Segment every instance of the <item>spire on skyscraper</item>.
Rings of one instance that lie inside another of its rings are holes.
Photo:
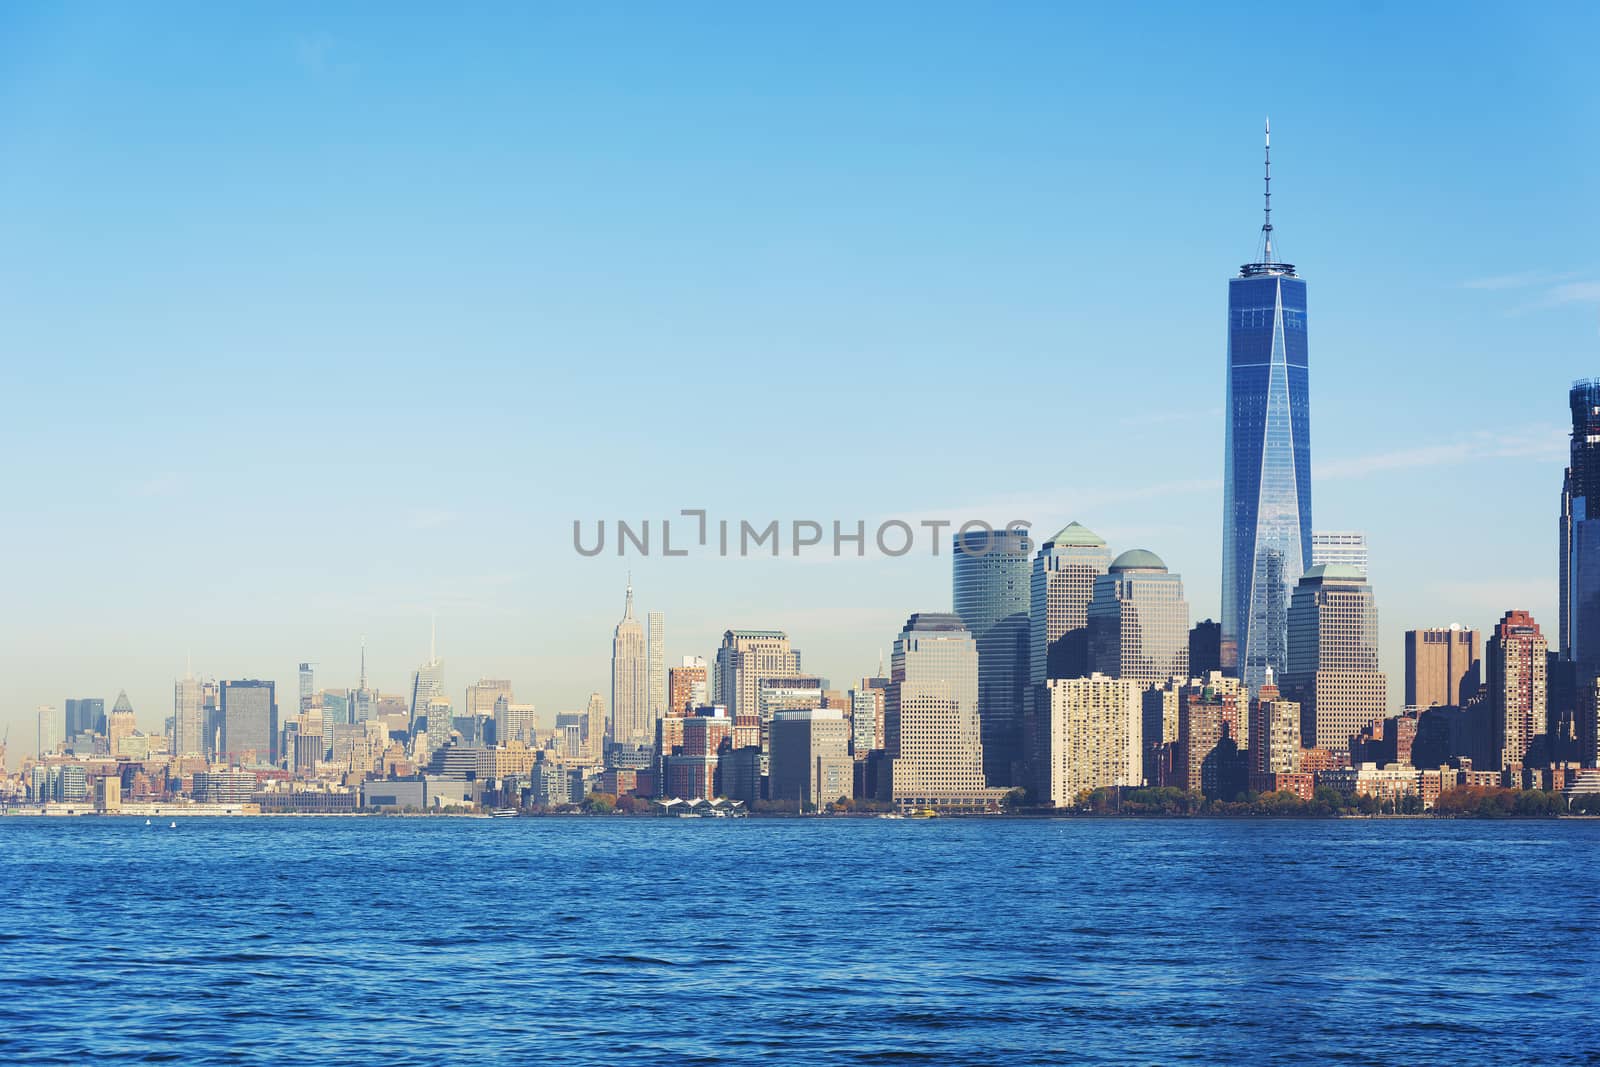
[[[1271,238],[1273,228],[1271,223],[1270,160],[1270,115],[1265,119],[1265,171],[1264,216],[1263,234],[1264,242],[1264,254],[1263,261],[1269,263],[1273,261],[1273,254]]]
[[[1262,229],[1262,243],[1258,262],[1242,265],[1241,277],[1252,277],[1277,274],[1295,276],[1294,264],[1281,263],[1276,260],[1272,240],[1274,228],[1271,219],[1271,195],[1270,116],[1264,124],[1264,219]]]
[[[633,618],[633,588],[631,582],[631,569],[628,573],[628,577],[626,589],[625,613],[624,618],[629,619]]]

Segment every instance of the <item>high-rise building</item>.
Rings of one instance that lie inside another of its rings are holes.
[[[1190,629],[1188,646],[1189,672],[1195,676],[1204,676],[1212,672],[1221,670],[1221,624],[1208,618],[1195,624]]]
[[[863,687],[849,690],[851,714],[851,753],[856,760],[865,759],[869,752],[882,747],[879,726],[883,711],[884,689]]]
[[[1093,597],[1088,607],[1089,661],[1092,671],[1138,683],[1140,688],[1188,675],[1189,612],[1180,575],[1170,573],[1161,559],[1148,550],[1136,549],[1123,552],[1113,561],[1107,573],[1095,579]]]
[[[611,725],[610,736],[615,745],[634,748],[652,744],[653,725],[648,704],[647,654],[644,629],[634,615],[633,589],[630,582],[626,589],[625,614],[614,630],[612,665]]]
[[[175,681],[174,706],[173,754],[179,756],[200,755],[206,753],[205,714],[202,682],[194,676],[192,670],[188,670],[183,678]]]
[[[1268,678],[1250,702],[1250,717],[1248,727],[1248,748],[1251,774],[1264,775],[1295,773],[1300,770],[1301,734],[1301,709],[1297,703],[1283,699],[1277,686]]]
[[[773,630],[727,630],[716,654],[713,677],[713,701],[726,707],[737,724],[740,717],[759,714],[759,693],[761,682],[768,679],[789,678],[800,676],[800,652],[791,649],[787,633]]]
[[[1029,683],[1037,687],[1050,678],[1084,677],[1089,673],[1087,615],[1096,579],[1107,572],[1113,558],[1104,540],[1075,521],[1043,543],[1034,559],[1030,592],[1030,632]]]
[[[413,672],[409,704],[409,716],[413,733],[425,731],[427,727],[428,709],[435,698],[443,694],[443,664],[436,652],[436,626],[430,632],[430,658]]]
[[[923,613],[911,615],[895,643],[891,664],[891,680],[885,699],[885,744],[888,772],[880,777],[880,796],[903,807],[943,809],[985,808],[995,803],[1005,790],[988,788],[984,777],[981,738],[977,710],[977,649],[972,636],[957,615],[944,613]]]
[[[106,718],[104,700],[99,698],[84,698],[65,700],[65,738],[72,739],[84,733],[97,733],[104,734],[106,730]]]
[[[761,679],[757,692],[757,706],[759,717],[759,744],[763,753],[770,753],[771,724],[776,714],[782,711],[815,709],[825,707],[828,680],[817,677],[774,677]]]
[[[1201,678],[1192,679],[1178,689],[1177,740],[1172,746],[1165,783],[1189,791],[1230,800],[1248,787],[1248,771],[1242,749],[1247,732],[1245,700],[1241,680],[1216,672]]]
[[[125,690],[120,690],[107,721],[107,731],[108,746],[111,756],[123,755],[123,745],[137,730],[135,714]]]
[[[654,732],[654,721],[662,717],[667,711],[667,703],[664,643],[664,613],[655,610],[647,615],[647,699],[652,737]]]
[[[299,713],[303,715],[313,707],[315,702],[314,669],[314,664],[306,662],[301,662],[298,669],[299,695]]]
[[[41,705],[36,708],[36,754],[41,760],[54,751],[59,740],[55,710],[52,706]]]
[[[1063,807],[1073,804],[1082,793],[1102,788],[1139,785],[1143,780],[1143,736],[1141,687],[1136,682],[1095,673],[1086,678],[1048,680],[1045,685],[1049,698],[1048,722],[1044,732],[1047,742],[1035,764],[1042,772],[1035,788],[1038,802]]]
[[[279,738],[278,709],[275,700],[275,682],[250,679],[246,680],[225,680],[220,683],[221,754],[243,766],[274,765],[278,759],[277,747]]]
[[[1508,611],[1503,616],[1490,637],[1487,650],[1492,751],[1498,756],[1501,768],[1523,763],[1535,735],[1543,732],[1546,723],[1547,681],[1547,643],[1533,617],[1525,611]]]
[[[797,803],[819,808],[824,805],[853,795],[853,762],[849,754],[849,726],[841,710],[829,708],[779,711],[772,722],[769,785],[769,797],[775,801]]]
[[[685,656],[681,665],[668,669],[666,715],[688,716],[692,708],[708,704],[709,698],[708,669],[704,658],[697,656]]]
[[[503,695],[497,699],[494,712],[495,732],[495,743],[502,748],[515,742],[530,746],[534,744],[536,711],[535,705],[530,703],[513,703]]]
[[[1222,658],[1224,670],[1239,675],[1252,693],[1261,684],[1268,666],[1282,676],[1287,662],[1287,612],[1290,595],[1311,556],[1312,509],[1310,451],[1306,282],[1296,276],[1294,266],[1275,258],[1270,199],[1270,137],[1268,133],[1266,212],[1259,261],[1243,265],[1229,286],[1228,367],[1226,410],[1222,583]]]
[[[1570,460],[1564,476],[1560,525],[1559,647],[1562,657],[1575,663],[1578,684],[1585,687],[1600,675],[1600,378],[1574,381],[1568,394],[1571,419]],[[1589,515],[1589,500],[1596,500],[1595,515]]]
[[[514,699],[511,680],[506,679],[480,678],[478,682],[466,688],[463,715],[476,718],[490,718],[494,715],[497,701],[504,699],[509,705]]]
[[[584,737],[587,757],[594,762],[604,758],[604,748],[607,735],[606,730],[607,713],[604,696],[598,692],[591,692],[585,712],[585,726]]]
[[[1405,636],[1405,662],[1404,703],[1406,707],[1462,706],[1478,693],[1481,681],[1481,633],[1453,624],[1450,628],[1436,628],[1406,631]]]
[[[1023,749],[1024,702],[1029,671],[1031,576],[1030,543],[1026,529],[984,529],[955,535],[952,548],[953,606],[975,639],[979,660],[978,704],[987,781],[996,787],[1020,784]]]
[[[1365,533],[1356,531],[1312,531],[1311,565],[1338,564],[1352,567],[1364,574],[1368,573],[1368,548]]]
[[[1386,678],[1379,669],[1378,616],[1372,589],[1361,572],[1344,565],[1322,565],[1309,569],[1296,586],[1289,610],[1288,667],[1280,681],[1283,697],[1301,704],[1303,745],[1337,751],[1345,750],[1351,738],[1374,720],[1386,717]]]

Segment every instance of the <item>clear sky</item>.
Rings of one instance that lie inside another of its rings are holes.
[[[1226,283],[1259,242],[1262,120],[1272,115],[1277,246],[1309,282],[1315,525],[1368,531],[1390,686],[1398,697],[1402,629],[1455,622],[1486,628],[1507,608],[1529,608],[1554,631],[1557,508],[1569,380],[1600,372],[1600,114],[1594,5],[1290,5],[852,4],[407,5],[17,4],[0,6],[0,386],[7,578],[0,601],[0,711],[16,753],[31,750],[33,707],[127,689],[145,729],[159,729],[187,653],[207,676],[277,678],[287,708],[297,661],[319,662],[319,685],[354,685],[362,633],[374,683],[395,692],[426,653],[432,611],[452,697],[481,674],[509,677],[546,718],[608,688],[609,643],[630,565],[640,608],[668,613],[667,657],[707,654],[730,625],[786,628],[812,669],[843,685],[873,667],[909,612],[949,608],[948,555],[855,561],[579,558],[570,545],[572,520],[660,517],[693,506],[733,520],[951,515],[1030,519],[1046,532],[1077,518],[1121,548],[1151,547],[1184,576],[1194,619],[1218,615]]]

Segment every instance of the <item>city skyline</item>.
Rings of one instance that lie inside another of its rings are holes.
[[[257,15],[239,46],[232,15],[198,13],[187,45],[105,13],[77,51],[54,45],[90,15],[25,14],[5,40],[7,127],[5,302],[23,359],[5,363],[3,385],[31,402],[0,430],[29,519],[0,534],[20,568],[0,631],[0,722],[25,737],[38,705],[127,690],[142,730],[159,729],[188,656],[204,677],[271,680],[288,695],[303,661],[329,686],[353,687],[361,634],[369,635],[371,683],[397,693],[421,662],[428,615],[439,612],[447,697],[479,677],[508,677],[545,722],[605,691],[616,592],[631,567],[645,605],[673,617],[664,656],[709,655],[727,628],[783,628],[817,675],[843,680],[867,674],[911,612],[949,610],[948,557],[861,561],[578,559],[569,547],[573,519],[657,517],[700,505],[737,517],[938,515],[1032,520],[1036,536],[1080,520],[1118,552],[1147,547],[1183,576],[1193,620],[1220,617],[1221,281],[1255,252],[1263,111],[1274,115],[1274,214],[1284,256],[1317,284],[1313,442],[1317,526],[1367,532],[1392,707],[1406,630],[1459,624],[1488,633],[1504,610],[1528,610],[1556,638],[1555,534],[1548,514],[1568,453],[1561,393],[1595,363],[1600,267],[1577,252],[1526,249],[1531,218],[1559,218],[1567,250],[1594,247],[1594,148],[1558,131],[1582,126],[1594,105],[1579,52],[1551,46],[1539,14],[1516,27],[1387,25],[1384,42],[1366,40],[1371,21],[1301,19],[1330,45],[1270,104],[1218,95],[1246,47],[1184,13],[1117,72],[1091,53],[1107,27],[1087,18],[1069,41],[1051,14],[909,32],[936,55],[963,56],[957,38],[1022,47],[1004,73],[980,53],[935,87],[891,55],[884,71],[851,68],[832,91],[754,15],[730,25],[774,71],[724,59],[669,95],[668,131],[698,128],[689,154],[664,157],[664,192],[650,196],[605,149],[607,139],[660,136],[628,95],[596,93],[573,62],[555,62],[508,104],[476,80],[443,89],[432,107],[377,55],[421,49],[406,27]],[[1078,462],[997,464],[949,448],[921,467],[901,457],[922,412],[981,402],[1002,413],[1064,371]],[[312,179],[314,165],[375,102],[409,109],[432,148],[417,156],[387,127],[340,157],[366,201]],[[1494,92],[1464,86],[1446,115],[1428,106],[1442,66],[1505,50],[1540,41],[1537,74],[1516,65]],[[833,414],[855,401],[873,414],[779,455],[736,444],[763,438],[776,408]],[[190,81],[222,65],[256,74],[267,93],[175,102],[168,81],[129,79],[151,61]],[[1188,100],[1115,90],[1196,45],[1218,57]],[[431,300],[389,259],[419,242],[460,259],[472,285]],[[448,133],[460,109],[502,121],[534,115],[547,137],[509,138],[496,166],[467,172],[484,130]],[[747,86],[799,136],[758,142],[741,171],[721,176],[755,113],[716,100],[727,85]],[[420,210],[438,190],[398,176],[423,171],[450,185],[479,181],[490,214]],[[1349,89],[1338,44],[1357,56],[1407,55],[1395,85]],[[254,175],[209,155],[189,131],[231,104],[244,110],[221,152],[262,165]],[[1483,564],[1466,537],[1487,491],[1513,551]],[[1402,250],[1421,270],[1398,309],[1377,260]],[[577,86],[586,127],[557,124],[544,104]],[[1156,253],[1162,313],[1146,316],[1134,294]],[[661,427],[665,409],[715,416],[716,434]],[[585,365],[606,359],[645,387],[619,393]],[[133,137],[162,151],[121,151],[118,186],[97,161]],[[907,28],[867,13],[863,51]],[[1128,364],[1150,368],[1160,388],[1119,394]],[[622,77],[640,91],[672,72],[653,59]],[[520,195],[527,186],[578,207],[564,220]],[[617,429],[595,443],[576,416],[605,409]],[[976,382],[961,368],[999,356],[1013,371]],[[888,88],[899,75],[932,95],[914,108]],[[261,294],[293,313],[259,330]],[[899,150],[871,146],[885,128],[915,131]],[[1489,144],[1512,145],[1516,163],[1479,165]],[[626,194],[641,196],[619,222],[599,213]],[[531,35],[538,20],[507,17],[508,40]],[[530,287],[547,292],[533,317],[518,310]],[[618,462],[656,443],[659,465]],[[1133,404],[1070,403],[1093,395],[1128,396]],[[817,487],[801,513],[790,481]],[[261,210],[241,219],[237,196],[257,196]],[[150,209],[109,218],[133,196]],[[43,102],[63,69],[74,85]]]

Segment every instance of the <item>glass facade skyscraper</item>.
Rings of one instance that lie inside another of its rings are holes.
[[[975,639],[978,655],[978,710],[984,756],[985,776],[991,786],[1020,784],[1024,700],[1029,672],[1029,616],[1031,589],[1031,543],[1025,529],[982,530],[958,534],[953,539],[953,607]]]
[[[1579,682],[1585,685],[1600,674],[1600,379],[1574,381],[1569,393],[1571,420],[1570,462],[1564,476],[1560,525],[1559,649],[1563,658],[1576,663]],[[1588,515],[1590,498],[1596,501],[1596,516]]]
[[[1268,667],[1281,674],[1286,660],[1287,608],[1290,594],[1311,559],[1312,503],[1311,496],[1306,282],[1296,276],[1294,265],[1275,260],[1272,245],[1269,160],[1267,213],[1261,261],[1242,265],[1239,276],[1230,280],[1222,576],[1222,661],[1224,670],[1241,678],[1252,692],[1260,687]]]

